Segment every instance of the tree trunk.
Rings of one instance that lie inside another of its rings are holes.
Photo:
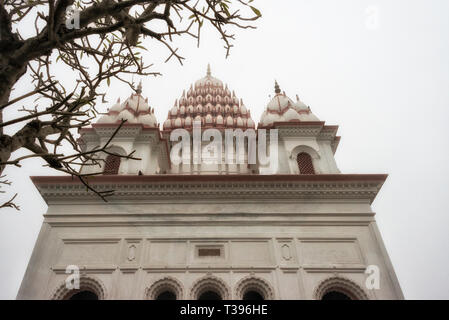
[[[7,103],[8,103],[12,89],[14,85],[26,71],[26,64],[20,65],[15,64],[12,58],[13,54],[4,53],[0,55],[0,106],[2,106]],[[9,160],[10,156],[13,151],[12,141],[11,137],[3,133],[3,127],[0,127],[0,162],[3,163]],[[3,123],[3,111],[7,109],[8,107],[4,109],[0,109],[0,123]],[[1,175],[5,166],[0,164],[0,175]]]

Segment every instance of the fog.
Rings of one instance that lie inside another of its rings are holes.
[[[212,75],[222,80],[244,101],[256,123],[273,93],[275,78],[285,93],[294,100],[296,94],[311,108],[313,113],[328,124],[339,125],[339,134],[342,138],[336,153],[337,164],[342,173],[388,173],[389,177],[373,204],[378,224],[406,299],[449,299],[449,231],[449,213],[447,200],[449,196],[449,48],[449,0],[386,0],[382,1],[348,0],[260,1],[254,3],[263,12],[255,30],[235,30],[237,40],[229,58],[225,59],[223,44],[210,28],[203,30],[200,48],[193,39],[183,39],[175,42],[186,59],[183,66],[174,60],[164,63],[170,52],[149,39],[145,41],[147,62],[155,62],[153,69],[162,73],[161,77],[134,78],[143,82],[143,94],[154,108],[158,121],[162,124],[176,98],[196,80],[206,74],[207,63],[211,63]],[[2,200],[18,192],[17,202],[22,210],[5,209],[0,211],[0,299],[15,299],[47,207],[28,176],[57,173],[42,167],[42,160],[25,160],[22,168],[10,167],[5,172],[13,183],[6,194],[0,194]],[[105,103],[99,102],[99,109],[105,111],[119,96],[122,100],[130,95],[131,90],[119,82],[112,82]],[[17,84],[15,94],[26,93],[32,88],[24,78]],[[17,116],[17,111],[6,109],[4,121]],[[7,129],[13,132],[18,126]]]

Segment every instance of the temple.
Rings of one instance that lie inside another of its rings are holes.
[[[80,171],[86,175],[100,173],[87,178],[89,186],[99,192],[114,190],[114,194],[105,202],[76,178],[68,176],[37,176],[31,178],[49,207],[18,295],[18,299],[348,299],[403,299],[403,295],[377,226],[371,205],[388,175],[382,174],[346,174],[340,172],[334,157],[340,138],[337,134],[338,127],[321,121],[297,95],[295,101],[286,96],[276,81],[273,94],[256,126],[249,109],[228,85],[213,76],[209,65],[206,74],[184,91],[169,110],[166,119],[159,123],[147,98],[142,96],[142,84],[124,101],[119,100],[90,127],[81,130],[78,142],[84,152],[106,144],[122,122],[126,121],[108,144],[107,152],[100,153],[95,164],[87,163]],[[188,157],[177,163],[174,159],[184,131],[188,133]],[[265,151],[269,161],[250,161],[253,143]],[[206,135],[195,141],[195,128],[198,124]],[[223,145],[233,155],[229,160],[217,145]],[[233,142],[229,148],[226,139],[227,131]]]

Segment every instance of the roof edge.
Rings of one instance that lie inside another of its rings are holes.
[[[369,181],[373,182],[384,183],[389,174],[325,174],[303,175],[286,174],[264,175],[259,174],[257,175],[179,175],[165,174],[163,175],[104,175],[92,176],[88,178],[91,182],[98,183],[149,183],[153,182],[157,183],[164,182],[196,182],[217,181],[242,182],[246,181],[263,182],[281,181],[304,182],[345,182],[352,181],[356,182]],[[36,186],[44,184],[65,184],[69,183],[82,184],[76,177],[67,176],[30,176],[31,180]]]

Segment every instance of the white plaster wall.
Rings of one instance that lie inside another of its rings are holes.
[[[107,299],[142,299],[146,289],[156,280],[169,276],[176,278],[183,286],[184,298],[191,299],[190,290],[195,281],[210,274],[223,280],[230,290],[230,298],[236,298],[234,290],[238,280],[251,274],[266,281],[272,287],[276,299],[312,299],[314,291],[321,281],[336,274],[352,281],[364,290],[370,299],[401,299],[402,295],[390,262],[377,231],[369,204],[338,201],[317,204],[308,202],[285,203],[224,202],[207,205],[199,203],[146,203],[142,200],[112,204],[69,203],[50,206],[17,298],[22,299],[48,299],[66,278],[65,267],[69,264],[79,265],[86,274],[100,280],[105,287]],[[197,244],[214,244],[225,246],[223,259],[204,260],[195,258],[194,251]],[[380,268],[381,286],[379,290],[367,290],[364,286],[366,276],[363,272],[368,265],[376,265]],[[134,245],[133,259],[128,259],[130,242]],[[285,244],[290,248],[286,254]]]

